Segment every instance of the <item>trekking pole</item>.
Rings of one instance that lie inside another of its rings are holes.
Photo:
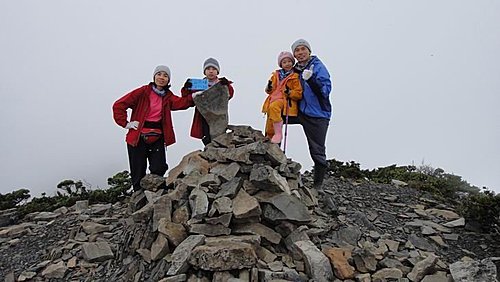
[[[286,153],[287,138],[288,126],[288,122],[289,112],[288,114],[289,108],[289,104],[291,103],[290,98],[287,98],[286,101],[286,112],[285,123],[284,146],[283,151],[285,155]]]

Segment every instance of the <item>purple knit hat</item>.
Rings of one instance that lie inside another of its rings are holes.
[[[292,54],[292,53],[287,51],[283,51],[279,53],[278,58],[278,66],[281,67],[281,63],[283,59],[288,58],[290,58],[292,61],[292,66],[295,62],[295,59]]]

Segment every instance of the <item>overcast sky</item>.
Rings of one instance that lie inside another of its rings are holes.
[[[334,111],[327,138],[327,157],[345,161],[354,160],[369,169],[391,165],[430,165],[460,176],[471,184],[500,191],[500,1],[418,0],[326,1],[230,1],[117,1],[18,0],[0,2],[0,194],[27,187],[33,196],[45,191],[52,195],[57,184],[64,179],[82,180],[95,188],[107,188],[106,178],[128,168],[124,129],[113,123],[111,107],[114,101],[130,91],[151,81],[154,66],[165,63],[172,69],[172,89],[177,95],[187,77],[202,77],[202,62],[211,55],[220,61],[222,75],[234,81],[235,96],[230,102],[230,123],[264,129],[265,119],[259,111],[266,95],[263,90],[272,71],[277,68],[276,57],[281,50],[290,50],[291,42],[304,37],[330,71],[334,85],[331,97]],[[168,148],[167,158],[171,168],[188,152],[203,148],[201,141],[188,137],[194,109],[172,113],[177,143]],[[301,126],[294,125],[289,128],[287,156],[299,162],[309,171],[312,165]]]

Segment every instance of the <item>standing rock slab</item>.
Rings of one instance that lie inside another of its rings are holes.
[[[157,231],[160,219],[164,218],[168,221],[171,221],[172,207],[172,203],[171,199],[169,195],[165,195],[158,198],[158,199],[153,205],[153,214],[152,223],[153,231]]]
[[[192,213],[192,218],[200,219],[205,217],[208,211],[209,203],[207,195],[203,190],[199,188],[196,188],[191,191],[191,193],[189,197],[189,201]]]
[[[172,262],[170,267],[167,273],[169,276],[181,274],[188,270],[189,267],[188,260],[191,255],[192,250],[199,245],[203,244],[206,237],[203,235],[192,235],[187,238],[180,244],[176,248],[172,255]]]
[[[306,271],[309,276],[313,281],[322,282],[326,282],[333,281],[333,272],[330,263],[329,259],[316,247],[312,241],[306,240],[308,241],[298,241],[293,244],[298,248],[298,249],[301,254],[304,261],[306,265]]]
[[[210,131],[211,139],[213,139],[222,134],[225,133],[228,125],[228,111],[229,91],[227,86],[217,83],[200,94],[193,99],[197,109],[208,123]]]
[[[164,257],[169,251],[168,241],[165,235],[159,232],[156,239],[153,243],[151,247],[151,259],[154,261],[158,260]]]

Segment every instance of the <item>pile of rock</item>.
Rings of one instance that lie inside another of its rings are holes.
[[[131,205],[136,211],[131,215],[135,222],[147,224],[149,232],[140,242],[151,242],[135,249],[130,247],[127,253],[140,252],[145,262],[149,263],[167,258],[168,266],[165,274],[169,277],[167,281],[182,281],[191,275],[217,281],[266,281],[274,279],[305,280],[312,278],[316,281],[331,281],[333,275],[328,258],[309,240],[294,234],[299,226],[315,222],[311,208],[317,204],[316,199],[309,189],[301,185],[300,174],[301,165],[287,159],[278,146],[267,142],[261,132],[246,126],[229,126],[230,132],[217,136],[203,152],[197,151],[186,156],[177,167],[171,170],[166,180],[149,174],[140,184],[148,191],[134,196]],[[165,182],[167,189],[161,189]]]

